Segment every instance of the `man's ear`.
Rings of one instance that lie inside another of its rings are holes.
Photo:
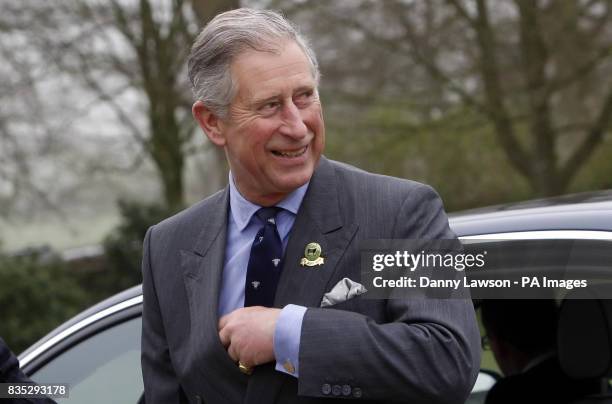
[[[222,128],[222,122],[210,109],[206,107],[202,101],[198,100],[192,105],[192,112],[193,116],[211,142],[217,146],[221,147],[225,146],[226,140]]]

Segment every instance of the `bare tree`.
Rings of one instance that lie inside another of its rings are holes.
[[[38,85],[41,74],[38,55],[24,50],[24,36],[19,32],[24,20],[18,10],[19,3],[8,0],[3,5],[3,12],[0,16],[0,58],[3,62],[0,66],[0,101],[3,105],[0,109],[0,217],[7,218],[16,213],[27,215],[39,207],[61,214],[55,200],[55,194],[46,192],[39,179],[34,173],[39,167],[40,156],[48,150],[59,146],[60,140],[54,138],[52,125],[47,126],[42,123],[49,112],[43,102]]]
[[[237,6],[238,1],[210,2],[199,0],[140,0],[135,2],[87,0],[49,1],[43,7],[48,15],[34,31],[30,41],[62,72],[95,96],[97,101],[107,106],[119,123],[120,130],[140,144],[143,152],[154,164],[161,180],[164,202],[169,209],[176,209],[184,204],[184,174],[185,160],[190,150],[189,143],[194,133],[194,122],[191,116],[192,99],[186,75],[186,59],[195,36],[203,24],[220,10]]]
[[[324,74],[334,78],[327,82],[336,94],[363,104],[363,100],[413,100],[409,114],[420,113],[416,119],[425,122],[436,116],[467,107],[484,117],[491,127],[510,165],[529,185],[535,195],[553,195],[563,193],[601,144],[609,130],[612,117],[612,32],[611,5],[608,1],[460,0],[416,1],[392,0],[382,2],[363,0],[330,4],[315,2],[295,2],[285,8],[290,13],[310,22],[320,44],[335,46]],[[354,85],[356,77],[363,77],[358,86]]]

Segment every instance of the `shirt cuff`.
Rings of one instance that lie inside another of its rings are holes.
[[[289,304],[282,309],[275,328],[273,342],[276,361],[275,370],[297,377],[299,376],[299,352],[301,333],[303,318],[307,308],[303,306]]]

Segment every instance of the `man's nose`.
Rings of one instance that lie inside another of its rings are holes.
[[[285,103],[282,113],[282,118],[283,122],[280,131],[283,134],[296,138],[302,138],[307,135],[308,129],[303,120],[302,116],[301,111],[293,102]]]

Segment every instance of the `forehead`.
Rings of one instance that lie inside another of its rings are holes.
[[[232,78],[238,86],[238,98],[257,98],[276,95],[281,92],[304,86],[316,86],[309,60],[299,46],[292,40],[279,44],[278,50],[274,52],[248,50],[238,55],[231,64],[231,70]]]

